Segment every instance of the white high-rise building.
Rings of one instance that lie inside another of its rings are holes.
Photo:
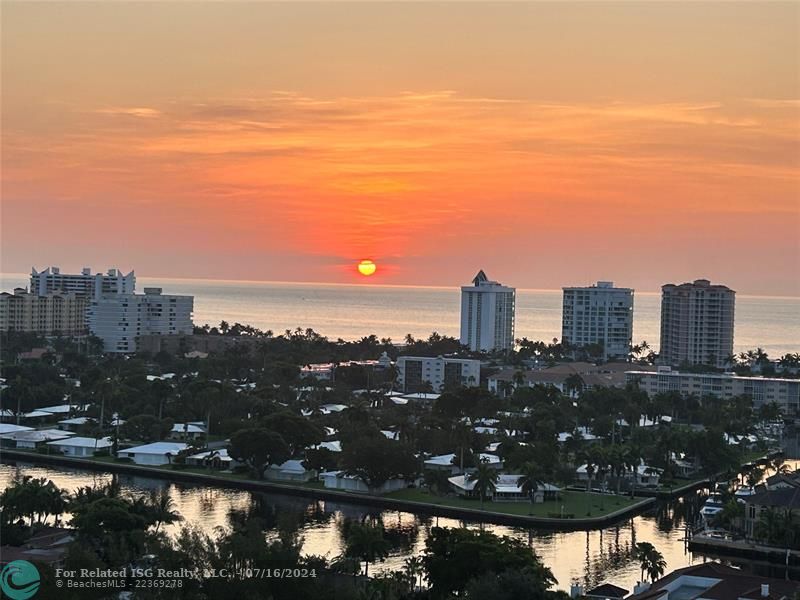
[[[489,280],[482,269],[473,280],[473,285],[461,287],[461,318],[460,341],[474,351],[512,350],[514,346],[515,289],[504,286],[497,282]]]
[[[37,295],[42,296],[55,292],[70,293],[87,296],[91,298],[98,298],[104,295],[123,294],[133,294],[135,290],[135,275],[133,271],[126,275],[117,269],[109,269],[106,274],[98,273],[93,275],[90,268],[83,268],[81,274],[65,274],[61,272],[59,267],[49,267],[39,273],[34,267],[31,272],[30,283],[30,292]]]
[[[562,340],[573,346],[583,347],[596,344],[603,347],[603,359],[618,358],[628,358],[632,341],[634,293],[631,288],[615,288],[613,282],[599,281],[596,285],[585,287],[563,287],[562,334]]]
[[[119,353],[132,353],[136,351],[136,339],[142,335],[166,335],[189,334],[193,332],[192,312],[193,308],[193,296],[175,295],[163,295],[161,288],[145,288],[145,294],[121,294],[104,296],[93,300],[88,311],[88,322],[91,333],[103,340],[104,352]]]

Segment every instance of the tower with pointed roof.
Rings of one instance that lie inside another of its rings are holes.
[[[499,351],[512,350],[514,342],[515,289],[501,284],[488,278],[484,271],[480,270],[472,281],[472,285],[461,286],[461,318],[460,341],[474,351]]]

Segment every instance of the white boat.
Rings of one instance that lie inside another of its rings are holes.
[[[741,486],[735,491],[734,495],[737,501],[744,503],[747,497],[755,494],[756,490],[750,486]]]
[[[720,513],[723,509],[724,504],[721,495],[713,492],[707,499],[700,510],[702,516],[707,519]]]

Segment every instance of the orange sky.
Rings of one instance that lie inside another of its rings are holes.
[[[642,290],[703,276],[752,294],[800,295],[800,3],[777,3],[313,3],[24,3],[2,2],[2,271],[21,271],[49,265],[135,268],[140,275],[310,281],[355,281],[355,262],[372,257],[380,267],[372,282],[451,285],[466,282],[482,267],[494,278],[519,287],[552,288],[607,279]]]

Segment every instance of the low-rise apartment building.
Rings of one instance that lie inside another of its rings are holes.
[[[451,386],[455,387],[459,386],[474,387],[480,385],[480,361],[473,359],[447,358],[442,356],[434,357],[416,357],[402,356],[397,359],[396,365],[397,373],[397,386],[404,392],[413,392],[422,391],[429,383],[432,390],[437,392]]]
[[[698,397],[713,396],[728,399],[742,395],[751,397],[755,408],[772,403],[777,404],[786,415],[795,415],[800,413],[800,380],[796,379],[744,376],[740,376],[730,373],[698,373],[680,372],[663,365],[654,372],[639,370],[626,371],[627,382],[635,383],[650,396],[658,393],[677,392],[684,396],[694,395]]]

